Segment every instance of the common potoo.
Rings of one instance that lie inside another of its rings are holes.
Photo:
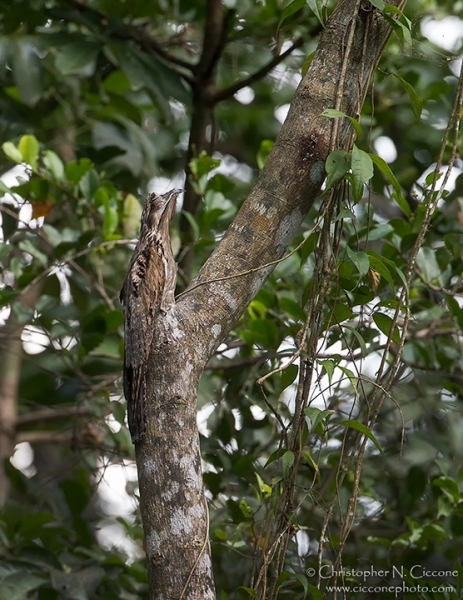
[[[154,324],[160,313],[165,314],[174,303],[174,292],[176,280],[176,266],[170,243],[169,226],[175,207],[177,197],[182,190],[173,190],[163,195],[149,194],[146,200],[141,219],[141,227],[139,240],[134,250],[123,286],[120,293],[120,299],[124,307],[124,322],[125,336],[123,386],[127,404],[128,424],[133,443],[140,441],[145,433],[146,369],[153,339]]]

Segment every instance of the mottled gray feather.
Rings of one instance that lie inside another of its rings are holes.
[[[127,402],[127,410],[129,429],[134,443],[140,441],[145,433],[146,370],[153,340],[154,324],[160,313],[166,312],[173,303],[173,296],[176,277],[176,267],[170,244],[169,225],[174,211],[175,201],[181,190],[174,190],[162,196],[151,194],[147,198],[142,215],[140,237],[134,251],[120,295],[124,308],[125,345],[124,350],[124,392]]]

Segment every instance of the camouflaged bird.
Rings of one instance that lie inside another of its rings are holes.
[[[120,299],[124,307],[124,324],[125,336],[123,386],[127,404],[128,423],[133,443],[139,442],[145,434],[146,369],[153,339],[154,323],[160,313],[165,314],[174,303],[174,293],[177,270],[170,243],[169,226],[175,209],[176,199],[182,190],[173,190],[163,195],[153,193],[148,195],[142,214],[139,240],[134,250],[123,286],[120,293]]]

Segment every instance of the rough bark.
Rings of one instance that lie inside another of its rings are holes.
[[[18,414],[18,391],[23,351],[21,337],[25,325],[18,323],[13,308],[7,321],[1,330],[4,338],[4,347],[0,356],[0,507],[2,507],[8,498],[10,487],[10,482],[5,470],[5,463],[12,456],[16,442],[16,430]],[[41,286],[35,284],[18,301],[26,307],[30,309],[34,307],[40,294]]]
[[[0,508],[4,505],[9,495],[10,483],[5,471],[5,462],[12,456],[15,444],[17,412],[17,393],[22,352],[21,335],[23,328],[10,323],[3,327],[4,334],[8,336],[9,344],[8,352],[4,351],[2,354],[2,359],[0,371]]]
[[[151,599],[171,598],[206,599],[215,597],[207,530],[206,505],[204,500],[196,416],[196,397],[199,378],[212,353],[226,336],[274,268],[273,264],[260,268],[282,257],[320,191],[324,176],[324,163],[331,149],[342,146],[350,134],[349,123],[343,118],[336,127],[333,120],[319,115],[327,108],[337,108],[354,117],[358,115],[374,71],[391,30],[381,15],[368,1],[342,0],[328,21],[311,64],[296,93],[287,119],[254,188],[220,244],[187,290],[165,317],[158,319],[148,367],[147,388],[147,431],[145,440],[136,447],[140,487],[141,509],[145,536]],[[392,4],[402,7],[405,2],[396,0]]]

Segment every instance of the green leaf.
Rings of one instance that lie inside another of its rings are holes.
[[[407,291],[407,293],[409,292],[407,280],[405,275],[401,269],[399,267],[395,266],[395,271],[401,280],[404,287]]]
[[[356,133],[357,140],[362,137],[362,129],[359,122],[345,113],[336,109],[325,109],[320,115],[331,118],[341,118],[345,117],[350,121],[353,126]]]
[[[12,253],[14,246],[10,244],[6,243],[0,242],[0,261],[7,257]]]
[[[104,49],[105,53],[111,61],[119,66],[130,84],[132,90],[137,91],[143,88],[147,84],[148,74],[146,69],[132,50],[132,47],[126,43],[111,41]]]
[[[314,460],[308,451],[303,451],[303,455],[306,460],[308,464],[315,472],[317,476],[318,480],[320,476],[320,471],[318,465]]]
[[[133,194],[128,194],[124,200],[123,209],[123,223],[124,235],[129,239],[136,237],[138,231],[140,226],[140,221],[143,210],[141,204]]]
[[[396,310],[399,305],[399,304],[398,300],[390,299],[389,299],[378,302],[375,307],[384,307]],[[404,309],[405,311],[405,307],[401,307],[403,311]]]
[[[247,310],[253,319],[265,318],[267,311],[267,306],[260,300],[255,298],[249,305]]]
[[[306,0],[294,0],[288,4],[283,10],[277,27],[277,31],[279,30],[282,24],[286,19],[294,14],[301,9],[306,5]]]
[[[301,68],[301,75],[304,77],[308,70],[313,59],[315,55],[315,51],[311,53],[310,53],[305,60]]]
[[[241,499],[239,502],[239,507],[242,513],[245,517],[249,517],[253,515],[253,510],[251,506],[249,505],[245,499]]]
[[[316,431],[318,424],[323,426],[322,430],[325,428],[328,421],[334,412],[335,411],[329,409],[321,410],[315,407],[308,407],[304,409],[304,413],[310,420],[312,425],[312,429]],[[323,433],[320,429],[318,431]]]
[[[355,374],[351,370],[346,367],[339,365],[339,369],[346,375],[350,382],[353,388],[356,395],[357,395],[357,383],[358,379]]]
[[[435,169],[434,171],[432,171],[426,176],[425,181],[426,187],[430,188],[433,184],[441,179],[443,175],[442,171],[436,173]]]
[[[314,600],[323,600],[323,595],[318,588],[311,584],[308,584],[308,589],[313,599]]]
[[[274,145],[274,141],[270,140],[262,140],[257,155],[257,162],[259,169],[262,169]]]
[[[399,8],[391,4],[387,4],[384,10],[385,14],[394,14],[402,18],[406,21],[406,26],[410,31],[412,26],[411,22]]]
[[[2,222],[3,238],[6,242],[16,231],[18,227],[19,212],[19,208],[9,204],[10,203],[5,203],[4,205],[12,215],[6,212],[2,212]]]
[[[162,111],[166,119],[170,119],[170,106],[168,101],[170,97],[174,98],[188,105],[190,98],[181,78],[177,73],[155,58],[152,53],[148,55],[133,45],[122,42],[112,42],[104,47],[104,52],[111,61],[120,67],[134,91],[145,89]]]
[[[443,496],[439,496],[437,500],[437,518],[450,516],[454,511],[454,507],[453,503],[449,501],[447,497]]]
[[[54,568],[51,572],[51,583],[54,590],[67,600],[89,600],[94,597],[95,591],[105,574],[105,570],[97,566],[91,566],[79,571],[59,571]]]
[[[67,164],[65,168],[66,178],[71,182],[75,184],[79,183],[79,182],[85,174],[92,170],[93,166],[94,166],[91,160],[87,158],[82,158],[77,161],[72,161]]]
[[[25,162],[31,166],[34,171],[36,170],[37,166],[39,151],[39,144],[37,139],[32,135],[23,135],[20,139],[18,146],[18,148]]]
[[[44,577],[40,577],[22,569],[23,570],[13,573],[12,573],[1,579],[0,586],[0,600],[23,600],[29,597],[29,592],[45,585],[46,581]]]
[[[192,230],[193,236],[193,240],[195,243],[199,240],[200,236],[200,229],[198,223],[192,214],[187,211],[182,210],[181,212],[185,217],[189,223]]]
[[[104,89],[108,92],[114,94],[121,95],[125,94],[130,91],[131,87],[128,78],[122,70],[116,70],[109,74],[104,81]]]
[[[459,305],[455,298],[448,296],[446,300],[450,313],[458,324],[459,328],[463,330],[463,309]]]
[[[313,254],[318,241],[319,235],[318,233],[313,233],[306,236],[302,248],[299,250],[301,258],[301,266],[307,262],[307,261]],[[303,296],[303,304],[306,300]]]
[[[338,425],[352,428],[358,431],[364,435],[373,442],[376,447],[383,456],[384,454],[382,448],[377,439],[374,435],[371,430],[362,423],[356,420],[351,419],[347,420],[339,421]]]
[[[255,474],[257,481],[259,490],[263,497],[267,498],[271,496],[272,494],[272,488],[264,482],[260,476],[256,471]]]
[[[447,476],[442,476],[433,480],[432,483],[433,486],[440,488],[455,505],[461,501],[461,494],[459,489],[458,484],[455,479]]]
[[[291,364],[282,371],[280,390],[280,394],[295,381],[298,373],[298,366],[294,364]]]
[[[63,75],[84,74],[88,75],[93,73],[96,65],[96,59],[100,50],[100,46],[94,42],[83,39],[78,41],[67,44],[58,48],[55,63],[57,67]]]
[[[270,456],[266,462],[263,468],[265,469],[266,467],[274,462],[281,457],[283,450],[282,448],[278,448],[280,449],[274,451]]]
[[[443,286],[442,277],[442,270],[436,258],[436,252],[434,248],[426,247],[421,247],[418,253],[416,261],[421,273],[423,280],[430,283],[436,283]]]
[[[367,274],[370,267],[370,263],[369,258],[366,252],[360,250],[356,251],[352,250],[348,245],[346,248],[348,256],[353,263],[356,267],[361,277],[365,276]]]
[[[346,330],[351,332],[357,340],[362,353],[362,356],[366,358],[368,356],[367,347],[364,339],[360,333],[355,328],[345,324],[344,323],[343,328]]]
[[[384,11],[386,5],[385,4],[383,0],[369,0],[371,4],[377,8],[381,11]]]
[[[212,158],[205,153],[207,152],[202,152],[199,157],[192,159],[189,164],[191,171],[196,178],[199,179],[205,175],[209,174],[213,170],[221,165],[221,160]]]
[[[463,568],[460,557],[454,564],[454,570],[456,570],[458,575],[458,585],[460,590],[463,589]]]
[[[392,318],[387,315],[379,313],[373,314],[373,319],[379,330],[385,335],[389,338],[390,335],[392,340],[395,344],[400,344],[400,334],[399,330],[397,326],[395,326],[393,332],[391,333],[392,324],[393,322]]]
[[[20,164],[24,161],[22,154],[18,149],[13,143],[8,141],[2,144],[2,149],[6,156],[11,160],[16,163]]]
[[[371,289],[369,285],[363,285],[358,287],[354,290],[353,295],[351,302],[352,306],[366,305],[373,300],[375,296],[375,292]]]
[[[217,528],[214,530],[214,534],[216,538],[222,541],[226,541],[228,536],[227,537],[227,533],[224,530]]]
[[[402,12],[398,9],[392,5],[387,5],[384,10],[383,14],[387,21],[395,32],[404,51],[411,51],[413,44],[409,25],[408,27],[399,21],[390,17],[385,13],[399,14],[402,16],[404,16]]]
[[[0,195],[5,194],[11,194],[13,193],[11,189],[2,181],[0,179]]]
[[[240,590],[244,590],[251,598],[255,598],[257,595],[256,591],[255,589],[244,586],[240,586],[236,589]]]
[[[327,174],[325,192],[330,189],[343,178],[350,168],[350,154],[344,151],[337,150],[330,153],[326,160],[325,167]]]
[[[405,89],[409,97],[411,104],[413,112],[417,119],[420,119],[422,111],[423,105],[423,101],[413,88],[413,86],[406,81],[399,75],[396,73],[392,73],[398,80]]]
[[[63,162],[56,153],[51,150],[46,150],[43,154],[43,162],[45,166],[53,175],[56,180],[61,181],[63,180],[65,175]]]
[[[248,343],[256,343],[270,350],[276,350],[280,344],[281,338],[277,325],[269,319],[252,319],[249,324],[249,330],[241,332],[243,337]]]
[[[283,475],[285,478],[288,474],[290,469],[294,463],[295,457],[294,453],[291,451],[286,451],[283,455],[281,459],[282,463],[282,469]]]
[[[348,208],[346,204],[342,203],[339,210],[337,214],[333,219],[333,223],[338,221],[341,220],[345,220],[349,219],[354,220],[356,217],[355,213],[349,208]],[[362,187],[362,193],[363,191],[363,185]],[[349,179],[349,174],[347,176]]]
[[[395,271],[395,265],[390,261],[379,255],[373,251],[367,251],[368,256],[371,268],[378,272],[385,280],[393,286],[394,282],[389,266],[391,266]]]
[[[322,14],[322,10],[324,5],[322,0],[307,0],[307,3],[309,7],[313,12],[319,21],[322,26],[324,26],[324,22]]]
[[[104,217],[103,234],[105,239],[112,239],[111,235],[112,236],[117,228],[119,219],[117,208],[111,200],[107,199],[104,203]]]
[[[334,323],[339,324],[345,321],[351,319],[354,315],[349,305],[338,302],[334,307],[331,313],[332,317],[332,320],[328,314],[326,323]]]
[[[45,513],[35,513],[26,516],[21,522],[19,529],[19,532],[24,536],[33,535],[34,537],[39,535],[42,527],[47,524],[55,521],[55,517],[53,515]]]
[[[79,188],[87,202],[91,202],[96,191],[97,191],[99,183],[99,176],[96,170],[93,169],[86,172],[80,180],[79,183]]]
[[[300,304],[289,298],[283,297],[279,299],[279,304],[282,310],[284,311],[295,320],[304,322],[306,318],[306,315]]]
[[[148,77],[145,84],[150,92],[151,91],[159,103],[161,109],[168,115],[170,108],[167,100],[172,97],[188,106],[190,102],[190,93],[180,75],[175,71],[159,60],[153,55],[142,51],[135,47],[135,51],[139,60],[143,63],[148,72]]]
[[[321,116],[325,116],[330,118],[334,118],[347,117],[346,113],[336,109],[325,109],[321,114]]]
[[[235,183],[227,177],[221,173],[216,173],[208,180],[207,185],[207,191],[212,190],[217,192],[221,192],[225,197],[235,188]]]
[[[41,70],[40,61],[33,36],[25,36],[14,41],[11,59],[12,58],[13,75],[22,102],[27,106],[32,107],[40,100],[42,91],[41,82]]]
[[[362,197],[364,189],[364,183],[368,182],[373,176],[374,172],[372,159],[370,157],[367,153],[360,149],[354,144],[352,149],[351,166],[353,182],[353,186],[352,187],[354,199],[359,202]]]
[[[373,154],[368,154],[373,162],[380,170],[393,187],[396,193],[393,196],[393,198],[407,217],[410,217],[412,213],[409,205],[402,193],[400,185],[389,166],[382,158],[378,156]]]
[[[328,374],[329,384],[331,385],[333,373],[338,363],[337,361],[330,359],[320,359],[316,361],[325,369],[327,376]]]
[[[383,223],[379,224],[375,223],[372,227],[364,228],[359,234],[359,239],[367,239],[372,241],[384,238],[389,234],[395,230],[389,223]]]
[[[18,243],[18,247],[24,252],[28,253],[38,261],[38,263],[45,267],[48,265],[48,260],[47,256],[43,252],[39,250],[40,245],[36,238],[30,238],[22,240]]]

